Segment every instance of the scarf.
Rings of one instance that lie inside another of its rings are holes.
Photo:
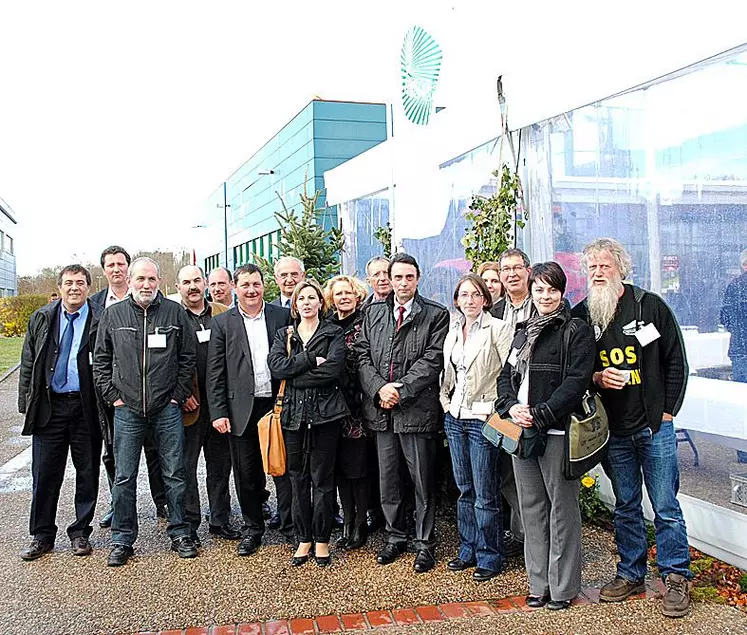
[[[562,300],[559,307],[550,314],[545,315],[535,314],[527,321],[525,329],[526,338],[517,354],[517,360],[516,369],[523,380],[528,368],[529,362],[531,358],[535,342],[543,329],[562,313],[564,306]]]

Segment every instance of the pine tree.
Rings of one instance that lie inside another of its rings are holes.
[[[326,231],[320,222],[328,207],[318,207],[318,201],[323,191],[317,189],[312,197],[307,194],[307,181],[305,178],[304,191],[300,194],[301,204],[300,216],[287,205],[282,196],[278,195],[283,209],[274,215],[280,226],[280,238],[275,248],[278,257],[294,256],[303,262],[306,276],[313,278],[322,285],[330,278],[339,273],[340,269],[339,256],[344,247],[344,238],[342,230],[334,227]],[[265,280],[265,298],[275,298],[280,294],[274,279],[272,262],[255,254],[254,257],[263,272]]]

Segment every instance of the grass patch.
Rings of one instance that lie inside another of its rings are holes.
[[[0,337],[0,376],[20,361],[24,338],[22,337]]]

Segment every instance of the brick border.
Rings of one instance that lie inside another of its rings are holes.
[[[321,616],[314,618],[299,618],[207,627],[194,627],[161,631],[141,631],[137,635],[319,635],[329,633],[363,632],[390,626],[403,626],[473,618],[510,613],[538,611],[527,606],[523,595],[498,599],[446,603],[435,605],[425,605],[416,607]],[[599,588],[592,587],[583,589],[571,605],[580,606],[599,603]],[[646,592],[632,597],[628,601],[662,596],[663,587],[660,581],[646,581]]]

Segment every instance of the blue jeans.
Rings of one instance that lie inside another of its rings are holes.
[[[616,500],[614,516],[615,533],[620,559],[617,569],[618,576],[630,581],[638,581],[644,579],[647,569],[647,553],[646,530],[642,507],[642,477],[645,482],[655,515],[654,521],[657,549],[657,565],[662,578],[673,572],[691,579],[687,531],[679,503],[676,497],[679,489],[679,472],[676,453],[676,439],[673,422],[664,421],[656,435],[647,427],[630,436],[611,436],[603,467],[612,484]]]
[[[449,445],[455,481],[460,493],[457,505],[457,520],[460,543],[458,557],[465,561],[476,561],[479,568],[500,572],[504,566],[502,515],[500,492],[500,459],[499,450],[489,443],[482,434],[483,421],[471,419],[457,419],[447,413],[445,417],[445,431]]]
[[[184,430],[180,408],[171,402],[162,410],[144,417],[126,406],[116,407],[114,415],[114,441],[115,477],[112,493],[113,516],[112,525],[112,543],[131,547],[137,538],[138,530],[136,495],[140,458],[146,431],[152,427],[155,445],[159,458],[165,489],[169,515],[167,531],[171,540],[190,535],[190,529],[184,518],[185,475],[184,460]]]

